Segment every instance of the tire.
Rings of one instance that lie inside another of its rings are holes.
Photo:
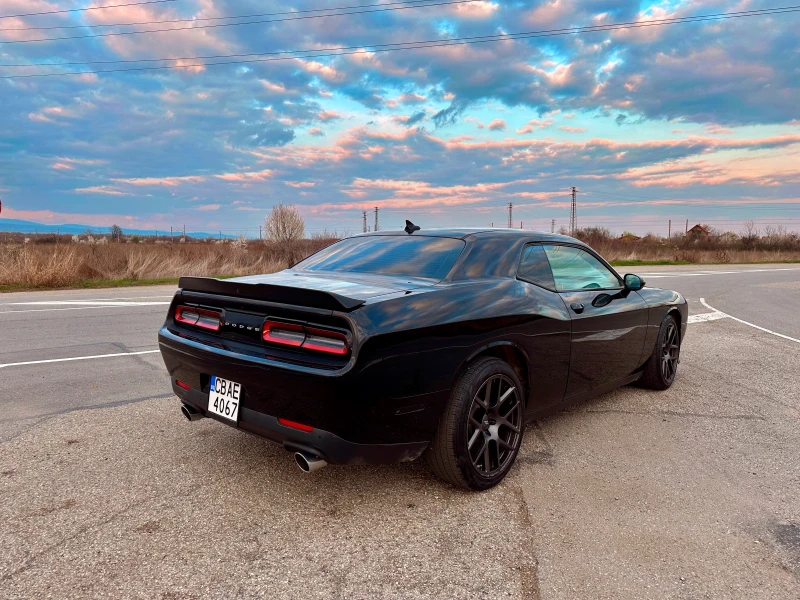
[[[643,387],[655,390],[665,390],[669,388],[676,378],[680,351],[680,334],[678,324],[673,314],[667,314],[662,322],[653,351],[645,366],[640,382]]]
[[[477,491],[486,490],[496,485],[507,475],[514,463],[521,444],[524,430],[524,412],[523,389],[515,372],[507,363],[497,358],[486,357],[475,360],[461,376],[455,386],[447,406],[441,417],[433,440],[423,456],[423,460],[430,471],[439,478],[455,486]],[[487,389],[489,400],[486,404]]]

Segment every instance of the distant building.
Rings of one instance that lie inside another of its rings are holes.
[[[687,233],[687,237],[694,239],[707,239],[710,235],[710,231],[708,227],[700,224],[696,224],[696,225],[689,229]]]
[[[630,232],[624,232],[619,238],[619,240],[624,241],[638,241],[642,238]]]

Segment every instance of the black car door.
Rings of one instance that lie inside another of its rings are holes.
[[[572,322],[570,372],[566,394],[567,398],[581,394],[631,375],[640,365],[647,326],[647,306],[636,291],[627,291],[617,275],[597,257],[587,250],[569,245],[543,244],[552,271],[555,288],[568,308]]]

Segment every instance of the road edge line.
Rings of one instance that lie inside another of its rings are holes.
[[[743,320],[718,310],[706,303],[705,298],[699,298],[702,305],[713,311],[718,312],[736,321],[759,330],[770,334],[796,343],[800,343],[800,339],[797,339],[765,328]]]
[[[153,350],[132,352],[98,355],[74,357],[55,359],[51,359],[35,361],[29,361],[13,363],[0,364],[0,369],[8,367],[33,365],[85,360],[106,358],[128,356],[133,356],[157,353],[161,351],[157,349]]]

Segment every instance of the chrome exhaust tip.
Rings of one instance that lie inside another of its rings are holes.
[[[321,469],[327,465],[327,462],[319,457],[309,453],[303,452],[295,452],[295,460],[299,468],[306,473],[309,473]]]
[[[182,414],[190,421],[195,421],[204,418],[204,415],[192,407],[186,404],[182,404],[181,409]]]

